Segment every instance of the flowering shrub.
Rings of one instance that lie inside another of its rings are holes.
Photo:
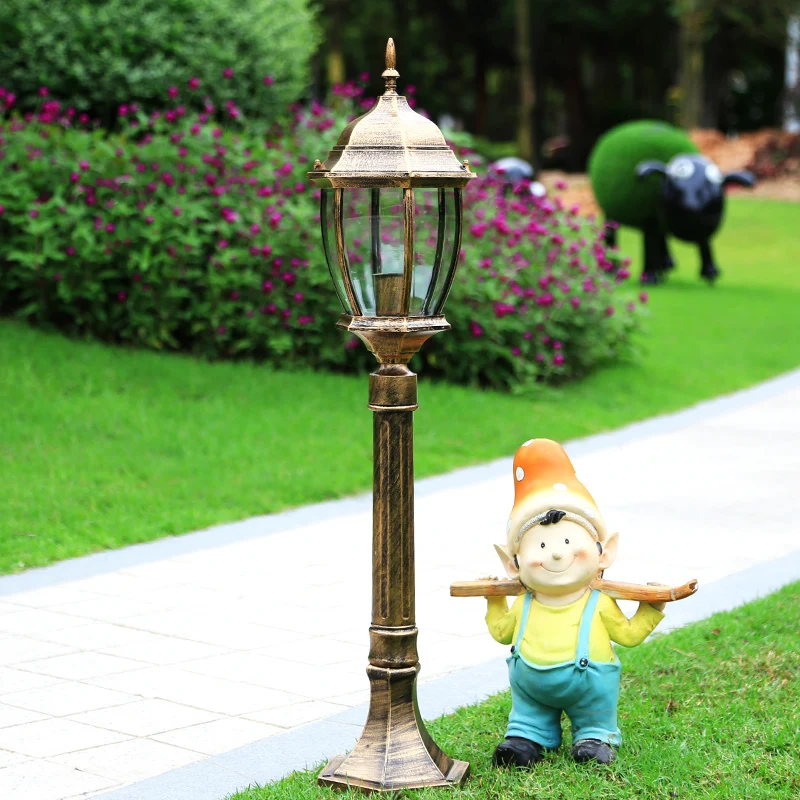
[[[284,111],[286,105],[307,93],[309,64],[320,36],[307,0],[60,0],[16,0],[0,3],[0,76],[7,85],[13,85],[23,111],[32,110],[40,86],[44,83],[55,97],[108,127],[116,120],[119,105],[137,104],[149,112],[159,107],[169,87],[178,82],[174,76],[191,75],[219,108],[225,100],[233,100],[243,113],[272,120]],[[265,87],[264,76],[274,83]]]
[[[426,356],[434,370],[455,381],[509,387],[528,385],[536,379],[552,382],[580,375],[625,353],[639,318],[638,305],[647,302],[647,295],[641,292],[637,302],[619,286],[630,277],[628,259],[619,260],[604,246],[602,227],[578,215],[577,205],[565,210],[559,198],[533,198],[525,186],[510,194],[500,181],[485,177],[473,180],[466,191],[461,264],[446,308],[454,333],[437,337]]]
[[[95,129],[43,91],[37,112],[0,118],[0,312],[75,333],[154,348],[184,350],[210,358],[249,356],[281,365],[360,369],[375,362],[365,347],[333,326],[340,311],[322,253],[319,228],[319,192],[307,181],[308,156],[324,156],[347,118],[316,103],[305,109],[292,107],[285,120],[267,129],[244,119],[233,100],[218,109],[208,99],[199,115],[186,110],[201,88],[191,78],[178,92],[169,92],[170,108],[148,115],[129,103],[127,131],[111,135]],[[552,381],[579,375],[623,350],[636,321],[633,305],[620,298],[618,284],[628,276],[625,264],[618,270],[601,243],[601,231],[555,200],[534,200],[524,195],[505,194],[499,183],[479,177],[466,192],[462,262],[446,311],[454,332],[432,338],[415,359],[415,367],[454,381],[509,387],[539,379]],[[350,83],[337,92],[357,102],[362,88]],[[10,92],[0,88],[0,103]],[[214,120],[222,112],[226,125]]]

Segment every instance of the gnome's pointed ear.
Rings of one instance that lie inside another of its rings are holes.
[[[599,561],[599,566],[601,570],[607,569],[612,565],[616,558],[618,549],[618,533],[614,532],[608,534],[602,545],[602,552]]]
[[[494,545],[497,553],[509,578],[516,579],[519,577],[519,570],[515,562],[514,558],[509,555],[507,547],[499,545]]]

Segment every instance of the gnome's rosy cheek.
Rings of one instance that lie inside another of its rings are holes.
[[[574,553],[575,559],[581,561],[585,561],[589,559],[590,552],[587,548],[582,547],[575,549]]]

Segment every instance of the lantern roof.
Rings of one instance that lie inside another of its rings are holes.
[[[308,176],[320,188],[373,187],[402,187],[463,188],[474,175],[469,170],[468,163],[461,163],[447,144],[441,131],[434,122],[415,112],[409,105],[406,98],[396,93],[396,82],[399,75],[396,69],[396,53],[394,43],[390,37],[386,50],[386,68],[382,75],[386,84],[385,93],[379,97],[371,110],[349,123],[323,164],[318,159]]]

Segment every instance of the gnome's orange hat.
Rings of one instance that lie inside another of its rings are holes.
[[[540,522],[552,508],[566,512],[565,519],[575,522],[585,528],[597,541],[604,542],[607,535],[605,523],[590,493],[577,477],[572,463],[561,445],[549,439],[540,438],[527,441],[518,450],[513,461],[515,490],[515,501],[508,523],[508,552],[511,557],[517,554],[520,540],[525,533]]]

